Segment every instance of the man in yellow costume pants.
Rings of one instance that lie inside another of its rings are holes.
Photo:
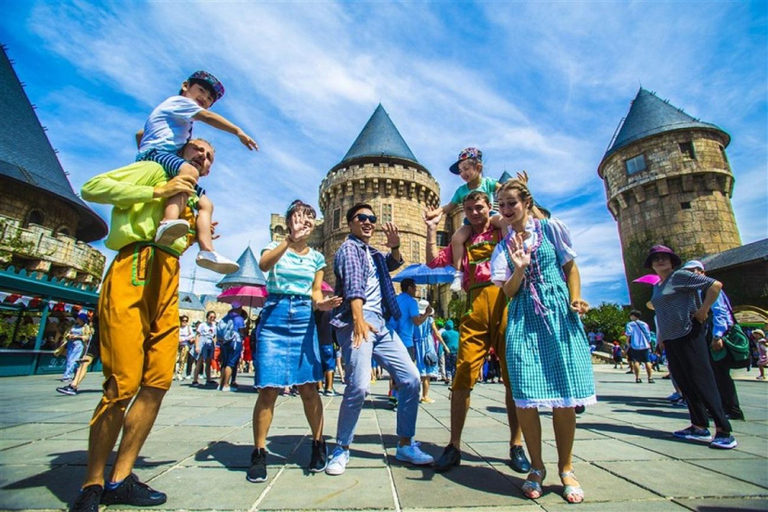
[[[93,202],[113,205],[107,247],[118,252],[105,277],[99,299],[100,339],[104,375],[103,396],[91,419],[88,452],[87,471],[82,490],[71,508],[72,512],[97,512],[100,504],[124,504],[142,507],[163,504],[167,496],[141,482],[131,471],[156,418],[165,393],[171,386],[179,336],[178,307],[179,257],[194,239],[194,232],[175,240],[169,247],[154,244],[155,231],[162,218],[166,198],[183,192],[196,201],[192,177],[178,176],[169,180],[158,163],[142,161],[94,177],[82,187],[82,198]],[[179,155],[197,168],[202,176],[207,175],[214,160],[214,148],[205,140],[195,139],[182,148]],[[104,470],[121,430],[123,434],[109,480],[105,482]],[[194,211],[187,205],[183,216],[194,226]]]

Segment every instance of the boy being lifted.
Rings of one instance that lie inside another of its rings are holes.
[[[137,161],[153,161],[162,165],[169,180],[178,175],[191,177],[197,182],[200,176],[197,169],[179,157],[178,153],[191,138],[193,121],[199,120],[213,127],[236,135],[249,150],[258,150],[258,144],[240,128],[222,116],[208,110],[224,93],[224,87],[218,79],[206,71],[196,71],[182,85],[178,95],[169,97],[154,109],[145,123],[145,127],[136,134],[138,149]],[[200,251],[195,259],[199,266],[224,274],[238,271],[238,264],[216,252],[213,246],[211,231],[213,204],[199,185],[195,185],[195,190],[199,198],[196,230]],[[167,200],[163,218],[157,230],[155,241],[158,245],[168,246],[188,232],[190,227],[188,222],[179,218],[188,198],[187,194],[179,193]]]

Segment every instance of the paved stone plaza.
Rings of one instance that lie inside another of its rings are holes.
[[[542,498],[535,502],[525,499],[520,490],[524,478],[506,466],[508,436],[501,384],[479,384],[473,393],[472,409],[466,422],[463,465],[445,474],[403,465],[394,459],[394,413],[385,408],[386,380],[376,383],[363,411],[347,474],[337,477],[307,474],[303,468],[309,458],[310,440],[299,397],[280,397],[269,442],[269,480],[264,484],[251,484],[244,479],[252,447],[251,416],[256,394],[249,392],[226,393],[174,383],[136,467],[137,476],[170,496],[162,510],[473,510],[551,511],[574,507],[583,511],[739,511],[768,510],[768,383],[756,381],[757,370],[734,372],[747,421],[732,422],[740,446],[729,452],[671,438],[669,431],[687,426],[687,410],[670,407],[664,398],[673,391],[668,381],[657,378],[656,384],[636,384],[632,376],[602,364],[595,369],[600,403],[579,416],[575,447],[575,469],[588,497],[582,506],[567,505],[560,496],[554,439],[548,414],[543,416],[544,453],[549,473]],[[53,391],[59,382],[52,376],[8,378],[0,380],[0,509],[62,509],[74,498],[85,471],[87,425],[99,397],[100,375],[91,375],[85,380],[82,393],[72,398]],[[437,457],[448,440],[449,411],[448,390],[443,384],[434,384],[432,393],[437,402],[420,408],[417,437],[424,450]],[[333,436],[340,398],[325,398],[327,434]]]

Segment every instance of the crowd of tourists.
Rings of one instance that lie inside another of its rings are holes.
[[[249,482],[267,481],[267,441],[278,395],[288,388],[300,396],[313,439],[307,470],[337,477],[349,470],[356,429],[371,381],[386,372],[390,378],[390,402],[396,414],[397,460],[445,473],[462,462],[461,440],[474,386],[479,380],[504,382],[509,432],[509,465],[526,477],[521,489],[529,499],[541,498],[546,474],[539,410],[551,408],[563,500],[580,504],[586,495],[574,472],[572,457],[577,411],[596,403],[589,339],[579,318],[590,309],[583,296],[569,227],[536,203],[525,173],[502,183],[483,175],[483,154],[478,148],[465,148],[450,169],[464,181],[447,205],[424,213],[427,241],[424,259],[429,267],[456,267],[453,288],[466,294],[466,314],[439,327],[429,304],[418,301],[415,282],[404,279],[397,294],[390,275],[403,265],[398,227],[392,222],[380,224],[371,204],[357,203],[345,212],[349,235],[330,261],[307,244],[317,223],[314,207],[297,199],[285,213],[288,236],[263,248],[258,265],[266,274],[268,296],[254,330],[242,308],[236,306],[220,320],[211,311],[195,329],[178,312],[179,257],[196,239],[200,246],[197,263],[214,271],[229,272],[237,265],[213,250],[213,206],[197,182],[209,174],[216,153],[208,141],[191,138],[192,120],[199,120],[236,135],[249,150],[259,148],[239,127],[207,109],[225,93],[219,80],[200,70],[183,83],[180,92],[157,107],[138,136],[139,152],[136,163],[94,177],[83,186],[82,196],[89,201],[113,205],[110,233],[104,245],[118,252],[103,282],[98,309],[100,333],[97,338],[104,372],[103,395],[91,420],[86,477],[71,510],[97,512],[99,504],[161,505],[168,497],[140,481],[132,469],[174,378],[183,379],[191,372],[192,385],[213,384],[218,361],[220,391],[231,390],[247,343],[254,370],[254,386],[259,392],[253,408],[253,449],[246,477]],[[658,342],[665,346],[671,372],[688,404],[692,425],[674,436],[710,441],[713,448],[732,448],[736,443],[718,389],[715,376],[708,360],[706,318],[720,296],[721,283],[681,267],[679,259],[669,248],[655,246],[645,262],[662,279],[653,292]],[[431,404],[430,383],[440,375],[451,384],[450,436],[437,460],[421,449],[416,430],[420,404]],[[320,392],[333,395],[334,372],[343,370],[344,387],[332,446],[328,446]],[[636,378],[640,380],[639,365],[647,363],[649,330],[635,311],[627,327]],[[466,220],[446,248],[437,248],[437,227],[444,214],[462,208]],[[334,293],[322,293],[323,275],[334,272]],[[121,432],[120,448],[105,480],[106,465]],[[86,334],[73,328],[71,342],[77,352]],[[383,251],[371,245],[376,230],[383,231]],[[717,433],[710,439],[708,414],[713,417]]]

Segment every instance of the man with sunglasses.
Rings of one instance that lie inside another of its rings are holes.
[[[347,365],[347,384],[340,408],[337,429],[337,444],[325,472],[330,475],[343,475],[349,460],[349,449],[370,383],[371,357],[391,375],[399,389],[399,402],[397,412],[397,434],[399,438],[396,459],[418,465],[432,465],[433,458],[421,451],[418,444],[413,440],[419,403],[420,375],[404,345],[394,332],[387,328],[386,321],[390,318],[399,319],[401,315],[389,273],[402,265],[399,231],[393,223],[387,223],[383,228],[390,253],[385,256],[369,245],[378,221],[369,204],[358,203],[348,210],[346,217],[351,234],[335,254],[334,269],[336,280],[335,295],[343,297],[343,303],[334,310],[332,324],[337,330],[337,338]]]

